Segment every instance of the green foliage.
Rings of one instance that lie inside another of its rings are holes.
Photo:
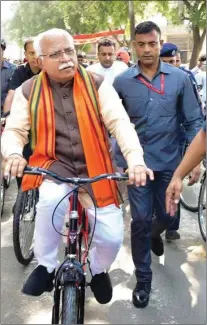
[[[156,1],[156,8],[174,24],[180,24],[184,22],[182,21],[186,21],[190,24],[189,25],[191,28],[196,26],[202,30],[206,28],[206,0],[181,0],[177,1]]]
[[[20,45],[25,38],[30,36],[34,36],[43,31],[55,27],[67,29],[72,35],[77,34],[83,34],[122,28],[127,31],[121,41],[119,37],[114,36],[121,45],[128,45],[130,37],[129,28],[129,16],[128,9],[129,1],[80,1],[19,1],[13,4],[14,15],[11,21],[7,24],[6,28],[11,39],[16,40]],[[158,0],[154,1],[144,0],[134,1],[134,11],[136,24],[150,16],[159,12],[165,16],[174,24],[179,24],[188,19],[190,27],[197,26],[202,29],[205,28],[206,6],[206,0],[194,0],[164,1]]]
[[[11,21],[6,24],[6,29],[11,39],[15,40],[20,44],[22,44],[23,40],[28,37],[35,36],[39,33],[47,29],[49,29],[55,26],[61,28],[65,28],[65,24],[60,11],[58,7],[58,2],[54,1],[21,1],[14,4],[12,10],[14,11],[14,15]]]
[[[72,35],[79,34],[92,33],[107,30],[123,28],[127,30],[127,36],[125,36],[124,42],[129,35],[128,1],[120,1],[29,1],[19,1],[14,4],[14,15],[11,21],[7,24],[6,28],[11,39],[13,39],[20,43],[26,38],[30,36],[34,36],[43,31],[53,27],[57,27],[67,29]],[[135,15],[139,19],[143,18],[145,9],[149,2],[148,1],[134,1]]]

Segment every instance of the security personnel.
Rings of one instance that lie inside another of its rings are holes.
[[[6,48],[6,44],[4,40],[2,38],[1,41],[1,55],[0,59],[1,67],[1,112],[3,111],[3,107],[9,88],[9,83],[13,73],[16,68],[16,66],[5,60],[4,59],[4,52]]]
[[[202,111],[202,105],[200,97],[198,93],[198,86],[195,78],[192,72],[185,67],[181,66],[181,59],[178,47],[175,44],[171,43],[164,43],[161,50],[160,55],[161,60],[164,62],[175,66],[187,73],[189,77],[193,87],[193,90],[201,108]]]
[[[150,268],[151,262],[150,248],[158,257],[164,253],[164,246],[160,234],[171,224],[175,221],[165,210],[165,193],[174,171],[181,160],[180,149],[179,129],[181,115],[186,127],[186,133],[190,143],[201,127],[202,119],[199,106],[192,89],[191,83],[186,73],[170,65],[160,61],[161,37],[160,28],[153,22],[143,22],[136,27],[134,45],[138,58],[138,63],[117,77],[114,82],[114,86],[119,95],[132,122],[135,126],[139,139],[144,151],[145,163],[154,171],[155,179],[152,183],[149,179],[144,187],[128,186],[128,192],[132,218],[131,235],[132,255],[136,270],[137,283],[133,292],[133,303],[138,308],[146,307],[148,303],[151,289],[152,273]],[[128,168],[119,148],[116,147],[116,162],[119,167]],[[154,210],[157,217],[152,221]],[[194,172],[191,177],[195,177]]]
[[[178,49],[176,45],[171,43],[164,43],[160,52],[160,57],[163,62],[176,66],[176,56]]]
[[[32,38],[29,38],[24,44],[24,54],[27,60],[27,63],[19,66],[18,67],[12,77],[9,84],[9,89],[8,94],[5,101],[4,107],[4,111],[5,113],[9,111],[10,111],[11,106],[13,99],[15,91],[18,87],[22,85],[22,83],[31,78],[40,72],[40,66],[39,66],[36,54],[34,50],[33,43],[34,42]]]
[[[9,111],[11,107],[13,99],[15,92],[16,89],[22,85],[22,83],[36,75],[40,72],[40,68],[34,48],[33,44],[34,40],[30,38],[24,42],[24,54],[27,59],[27,63],[19,66],[15,71],[11,79],[8,87],[9,89],[8,94],[5,101],[4,107],[4,111],[5,113]],[[29,142],[28,144],[26,144],[24,148],[23,155],[26,160],[29,160],[29,158],[32,153]],[[22,178],[17,177],[17,185],[19,189],[21,185]],[[13,210],[14,212],[14,207]]]
[[[77,54],[78,62],[78,63],[84,67],[85,68],[89,67],[88,66],[85,62],[84,64],[84,56],[80,53],[81,54]]]
[[[188,76],[190,80],[196,97],[202,112],[201,100],[200,102],[200,100],[197,89],[197,84],[195,78],[190,70],[187,69],[183,67],[181,67],[181,62],[180,55],[178,48],[175,44],[169,43],[164,43],[161,50],[160,55],[160,59],[164,62],[170,64],[179,68],[185,72]],[[180,223],[180,203],[178,207],[177,216],[175,222],[171,225],[168,228],[165,233],[165,236],[167,240],[175,240],[180,239],[180,235],[178,231]],[[180,145],[181,155],[183,156],[185,151],[188,144],[186,141],[186,133],[185,128],[183,124],[181,124],[180,127]],[[197,170],[197,175],[199,175],[199,171],[200,167],[198,165]],[[178,64],[177,60],[178,58],[179,60],[179,64]]]

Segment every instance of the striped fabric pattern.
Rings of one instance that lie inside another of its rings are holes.
[[[114,172],[113,166],[109,151],[106,130],[101,118],[98,94],[91,75],[80,65],[74,76],[73,95],[74,103],[79,126],[82,143],[86,160],[87,169],[89,177],[93,177],[100,174]],[[47,74],[42,71],[35,80],[31,92],[29,101],[31,125],[31,145],[33,152],[28,165],[41,167],[47,169],[57,158],[55,155],[55,113],[52,92]],[[92,189],[98,206],[104,206],[115,203],[118,206],[120,202],[117,184],[109,180],[103,180],[102,182],[92,184]],[[23,191],[34,188],[39,187],[43,180],[43,176],[24,175],[22,185]]]

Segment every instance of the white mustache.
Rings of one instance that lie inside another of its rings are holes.
[[[68,63],[64,63],[60,65],[58,69],[61,70],[66,69],[64,68],[69,68],[74,67],[74,63],[70,62]]]

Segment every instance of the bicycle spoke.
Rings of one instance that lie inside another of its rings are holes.
[[[203,209],[202,213],[201,214],[201,219],[200,217],[201,221],[201,225],[204,233],[206,233],[206,209]],[[206,207],[206,187],[203,193],[203,201],[202,203],[203,207]]]
[[[28,258],[31,252],[33,244],[34,225],[34,215],[33,217],[34,212],[32,208],[31,208],[29,213],[27,213],[21,216],[20,227],[20,244],[22,252],[25,258]]]

